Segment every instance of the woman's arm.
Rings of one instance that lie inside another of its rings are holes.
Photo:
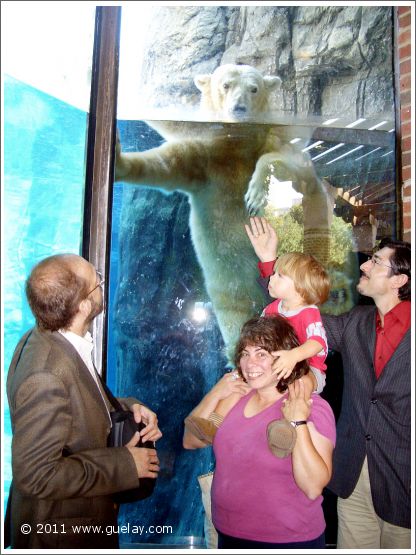
[[[321,435],[316,429],[313,423],[309,422],[305,427],[305,425],[297,427],[297,440],[292,453],[292,461],[294,477],[299,488],[311,499],[315,499],[321,494],[323,489],[329,482],[332,474],[332,460],[333,446],[329,439]]]
[[[292,454],[293,475],[297,485],[309,499],[315,499],[321,494],[323,489],[328,483],[332,474],[332,461],[333,445],[330,440],[319,433],[311,421],[306,425],[301,425],[296,428],[297,438]],[[310,408],[312,400],[306,401],[305,396],[304,385],[301,379],[289,385],[289,398],[282,410],[287,421],[298,421],[307,420],[310,414]]]
[[[239,377],[235,378],[234,372],[227,372],[203,398],[188,416],[196,416],[207,419],[212,412],[214,412],[221,401],[231,396],[235,398],[234,404],[244,395],[250,391],[250,387]],[[194,449],[208,446],[207,444],[198,439],[185,424],[185,428],[183,440],[183,447],[186,449]],[[228,406],[229,411],[233,406]]]

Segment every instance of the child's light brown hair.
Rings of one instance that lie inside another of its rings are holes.
[[[323,304],[328,298],[330,290],[330,280],[328,274],[323,266],[314,256],[297,252],[287,253],[279,257],[276,262],[274,267],[274,271],[292,278],[296,290],[307,304]]]

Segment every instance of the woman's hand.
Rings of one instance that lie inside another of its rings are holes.
[[[204,397],[194,410],[188,415],[208,419],[211,413],[217,410],[217,407],[222,406],[220,414],[223,417],[241,397],[247,394],[252,389],[241,378],[236,370],[225,374]],[[185,449],[194,449],[208,446],[208,443],[202,441],[186,424],[185,427],[183,441],[183,445]]]
[[[212,393],[220,400],[224,399],[228,397],[233,394],[238,394],[242,396],[247,394],[251,389],[249,385],[241,378],[237,370],[233,370],[232,372],[228,372],[222,376],[222,377],[212,389]]]
[[[304,384],[302,379],[299,379],[288,386],[289,396],[283,403],[282,411],[286,420],[290,422],[291,421],[307,420],[310,414],[311,410],[312,399],[307,399]]]

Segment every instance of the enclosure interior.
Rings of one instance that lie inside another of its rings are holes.
[[[228,368],[235,330],[228,329],[230,319],[236,329],[248,316],[258,313],[267,301],[256,282],[257,262],[243,228],[250,214],[244,202],[253,168],[244,170],[246,181],[235,178],[247,158],[237,149],[241,143],[250,151],[251,136],[254,150],[259,136],[278,136],[278,146],[312,168],[306,188],[300,184],[299,170],[284,163],[273,166],[264,188],[264,197],[255,209],[264,213],[280,235],[279,254],[296,250],[314,253],[329,269],[333,292],[321,311],[338,314],[363,301],[354,290],[360,264],[371,253],[381,236],[397,237],[398,198],[396,193],[393,43],[393,12],[391,7],[345,7],[127,6],[122,8],[117,122],[122,152],[148,151],[174,138],[189,143],[235,145],[226,155],[223,183],[232,172],[236,188],[218,188],[208,174],[197,195],[179,181],[174,187],[139,180],[135,183],[115,182],[113,191],[108,322],[107,381],[117,396],[136,396],[157,412],[164,437],[157,443],[161,469],[154,496],[139,503],[121,506],[120,525],[134,522],[146,527],[172,525],[172,534],[121,534],[122,547],[146,544],[204,546],[204,515],[197,477],[215,468],[211,448],[189,452],[182,448],[183,419]],[[44,68],[33,60],[29,64],[36,77],[29,76],[28,68],[17,74],[18,63],[11,59],[4,83],[5,146],[4,169],[5,230],[4,270],[5,324],[5,373],[18,338],[34,323],[24,298],[24,281],[34,263],[53,253],[80,251],[85,170],[84,166],[94,19],[91,8],[83,8],[87,26],[69,26],[79,35],[65,40],[66,17],[76,10],[63,6],[59,13],[48,7],[48,18],[54,17],[62,33],[56,39],[56,55],[61,61],[61,86],[47,82],[47,75],[57,70],[57,61],[43,56]],[[210,74],[223,64],[243,64],[255,67],[262,75],[280,76],[280,83],[270,92],[269,109],[232,120],[222,112],[203,112],[198,108],[201,94],[194,82],[196,76]],[[338,416],[342,389],[342,364],[332,352],[328,358],[327,385],[323,394]],[[334,499],[325,491],[324,504],[328,525],[327,543],[333,543],[336,526]],[[6,409],[4,488],[6,499],[10,480],[10,420]],[[76,65],[64,48],[77,42],[84,45]],[[207,240],[218,255],[213,261],[198,239],[200,233]],[[229,297],[236,307],[223,311],[221,294]],[[242,308],[238,294],[249,290]],[[86,94],[78,99],[81,82]],[[64,61],[72,65],[62,72]],[[39,13],[31,15],[42,24]]]

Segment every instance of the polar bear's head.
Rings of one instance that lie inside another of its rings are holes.
[[[246,120],[263,113],[269,109],[269,99],[270,93],[280,81],[280,77],[272,76],[264,76],[256,69],[247,65],[224,64],[220,66],[211,74],[196,75],[194,82],[202,94],[201,99],[201,109],[211,115],[233,121]]]

